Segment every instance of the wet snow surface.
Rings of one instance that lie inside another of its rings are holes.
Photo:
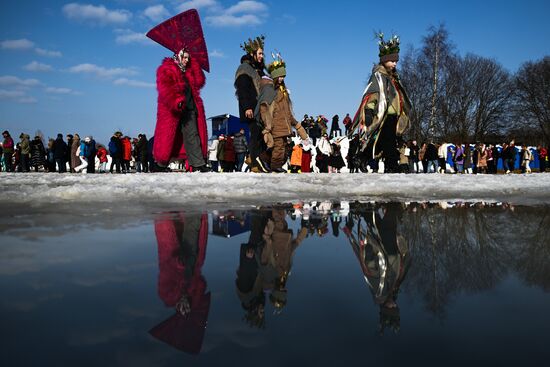
[[[151,205],[182,204],[195,206],[212,205],[223,203],[238,204],[256,204],[301,200],[319,200],[336,199],[340,200],[413,201],[473,201],[506,202],[531,205],[550,203],[550,174],[512,175],[388,174],[287,174],[206,173],[172,173],[116,175],[104,174],[82,175],[33,173],[25,174],[11,174],[1,173],[0,178],[0,206],[9,205],[13,203],[30,203],[36,206],[53,203],[59,204],[84,203],[101,206],[115,202],[121,205]]]

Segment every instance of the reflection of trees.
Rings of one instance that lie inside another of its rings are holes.
[[[398,231],[407,239],[412,257],[414,261],[403,287],[408,292],[421,295],[428,309],[439,317],[444,317],[446,305],[450,303],[454,295],[461,292],[474,292],[492,289],[512,271],[517,271],[528,284],[538,285],[547,291],[550,287],[550,247],[545,236],[550,224],[549,207],[513,208],[498,205],[464,204],[444,209],[438,204],[411,204],[403,207],[404,212],[398,225]],[[365,205],[353,205],[350,215],[355,222],[373,209]]]
[[[501,246],[495,238],[495,209],[484,209],[460,207],[443,210],[437,207],[428,205],[424,208],[420,206],[411,206],[409,211],[411,215],[404,216],[403,225],[407,232],[411,232],[410,243],[415,259],[415,271],[411,271],[408,288],[422,295],[426,302],[428,309],[442,318],[444,310],[454,294],[460,291],[477,291],[493,288],[506,272],[506,263],[510,256],[506,247]]]
[[[548,233],[550,226],[550,210],[547,208],[541,208],[535,213],[530,213],[529,230],[525,230],[524,237],[525,246],[518,248],[514,255],[514,259],[515,267],[520,275],[528,284],[540,286],[546,291],[550,291],[550,240],[548,240]],[[520,216],[525,216],[524,208],[519,208],[514,214]]]

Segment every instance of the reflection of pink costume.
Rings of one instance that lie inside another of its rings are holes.
[[[190,313],[185,316],[177,313],[153,328],[149,331],[153,336],[183,351],[194,354],[198,354],[201,348],[207,322],[210,303],[210,292],[206,293],[207,284],[201,273],[201,269],[205,259],[208,231],[208,222],[206,213],[200,216],[200,229],[198,235],[198,245],[197,258],[192,276],[188,280],[184,279],[185,265],[181,263],[179,256],[180,251],[181,227],[185,232],[185,217],[183,213],[166,213],[155,221],[155,229],[158,245],[159,270],[158,289],[159,295],[166,305],[174,308],[185,292],[190,298]]]

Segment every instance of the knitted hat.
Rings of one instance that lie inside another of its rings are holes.
[[[384,34],[380,32],[376,35],[378,39],[380,63],[384,63],[388,61],[393,61],[397,62],[399,59],[400,44],[400,40],[397,35],[393,35],[391,39],[387,41],[384,41]]]

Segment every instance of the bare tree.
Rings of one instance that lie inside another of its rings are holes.
[[[550,56],[545,56],[542,60],[533,62],[530,61],[523,64],[518,71],[515,79],[519,98],[518,103],[521,107],[517,118],[531,124],[536,122],[539,126],[546,142],[550,142]]]
[[[440,91],[443,85],[442,76],[449,59],[453,57],[453,45],[450,43],[448,33],[444,25],[437,27],[430,27],[427,36],[423,38],[423,45],[420,50],[410,46],[401,59],[401,71],[402,77],[412,103],[411,119],[411,130],[408,134],[418,140],[432,139],[436,135],[440,135],[441,129],[437,110]]]
[[[401,75],[402,81],[408,93],[412,106],[409,117],[411,124],[409,136],[417,140],[422,141],[426,140],[428,128],[428,119],[430,112],[430,97],[431,93],[430,86],[430,69],[425,59],[421,55],[419,50],[414,49],[411,45],[401,58]]]
[[[457,55],[449,59],[443,78],[444,82],[438,104],[441,124],[437,126],[441,134],[448,139],[455,138],[464,141],[470,137],[476,140],[482,140],[488,135],[502,131],[509,119],[511,102],[513,91],[512,78],[508,72],[496,61],[471,54],[463,58]]]
[[[428,31],[428,35],[423,38],[423,45],[422,52],[431,69],[431,110],[430,110],[428,134],[432,138],[435,134],[435,130],[437,110],[438,93],[440,86],[440,76],[442,69],[446,64],[448,58],[451,54],[452,46],[449,42],[449,36],[448,32],[443,24],[440,24],[438,28],[431,26]]]

